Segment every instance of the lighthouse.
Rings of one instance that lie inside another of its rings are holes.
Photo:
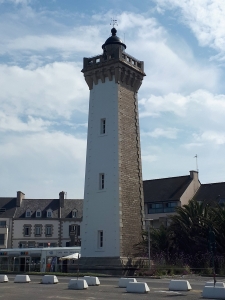
[[[117,35],[117,30],[113,27],[111,31],[111,35],[102,46],[102,54],[92,57],[83,59],[83,74],[90,91],[87,144],[84,199],[81,254],[83,258],[90,258],[95,261],[123,260],[134,256],[136,252],[135,246],[141,241],[144,223],[144,210],[142,176],[138,107],[138,99],[137,94],[144,76],[144,63],[126,53],[126,46]]]

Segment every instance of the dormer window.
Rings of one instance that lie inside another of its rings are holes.
[[[47,218],[52,218],[52,210],[50,209],[48,210],[47,211]]]
[[[31,211],[32,210],[28,209],[26,211],[26,216],[27,218],[31,217]]]
[[[76,218],[77,216],[77,210],[74,209],[72,212],[72,218]]]
[[[41,210],[39,208],[36,212],[36,217],[39,218],[42,216]]]

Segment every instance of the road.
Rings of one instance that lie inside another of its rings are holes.
[[[58,277],[59,283],[54,285],[49,284],[49,285],[40,284],[42,276],[30,276],[32,282],[28,283],[13,283],[15,275],[8,275],[9,283],[0,283],[0,299],[15,300],[28,300],[32,299],[36,300],[51,299],[62,299],[96,300],[100,300],[135,299],[155,299],[162,300],[174,298],[177,300],[191,300],[202,299],[201,293],[206,281],[211,281],[211,279],[198,276],[188,277],[182,278],[189,280],[192,287],[192,290],[188,292],[173,292],[168,290],[170,279],[168,278],[156,279],[142,278],[138,278],[137,281],[146,282],[150,288],[150,292],[146,294],[135,294],[127,293],[125,288],[118,288],[118,284],[119,278],[111,277],[103,277],[99,278],[101,283],[100,286],[91,286],[86,290],[68,290],[68,282],[73,277]],[[220,281],[224,281],[224,279],[220,279]]]

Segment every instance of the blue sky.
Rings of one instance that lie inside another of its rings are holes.
[[[139,91],[139,106],[142,153],[143,179],[151,179],[185,175],[197,167],[194,156],[198,154],[199,178],[202,183],[218,182],[225,181],[225,121],[225,72],[225,11],[224,0],[182,0],[103,1],[57,0],[0,0],[0,109],[0,186],[1,196],[14,196],[18,190],[24,191],[27,198],[57,198],[61,189],[68,192],[68,198],[83,198],[89,90],[81,73],[83,58],[100,54],[102,44],[110,35],[110,21],[113,16],[118,20],[118,35],[126,42],[127,52],[145,63],[146,76]]]

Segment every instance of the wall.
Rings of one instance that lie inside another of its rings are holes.
[[[47,242],[53,243],[57,243],[58,245],[59,235],[59,220],[51,219],[53,218],[43,219],[38,219],[40,218],[32,219],[27,218],[23,219],[15,219],[13,222],[13,237],[12,248],[18,248],[19,246],[19,242],[22,241],[34,241],[37,243],[49,243]],[[29,237],[23,235],[23,231],[25,223],[26,224],[31,224],[31,234]],[[42,225],[42,235],[37,237],[34,234],[34,226],[35,224],[40,225]],[[46,237],[45,234],[45,225],[52,225],[53,227],[52,237]]]
[[[119,222],[119,189],[118,184],[119,182],[118,165],[118,84],[114,80],[110,81],[106,76],[104,84],[100,79],[90,92],[88,131],[88,136],[85,181],[84,206],[83,213],[82,242],[82,257],[120,257]],[[98,248],[97,235],[99,230],[103,230],[104,234],[103,244],[103,248]],[[105,190],[99,190],[99,173],[105,173]],[[100,122],[101,118],[106,118],[106,135],[100,135]]]
[[[62,247],[66,247],[66,242],[70,242],[69,230],[69,226],[72,225],[80,225],[81,227],[81,222],[76,221],[76,219],[72,219],[69,221],[61,221],[61,245]]]

